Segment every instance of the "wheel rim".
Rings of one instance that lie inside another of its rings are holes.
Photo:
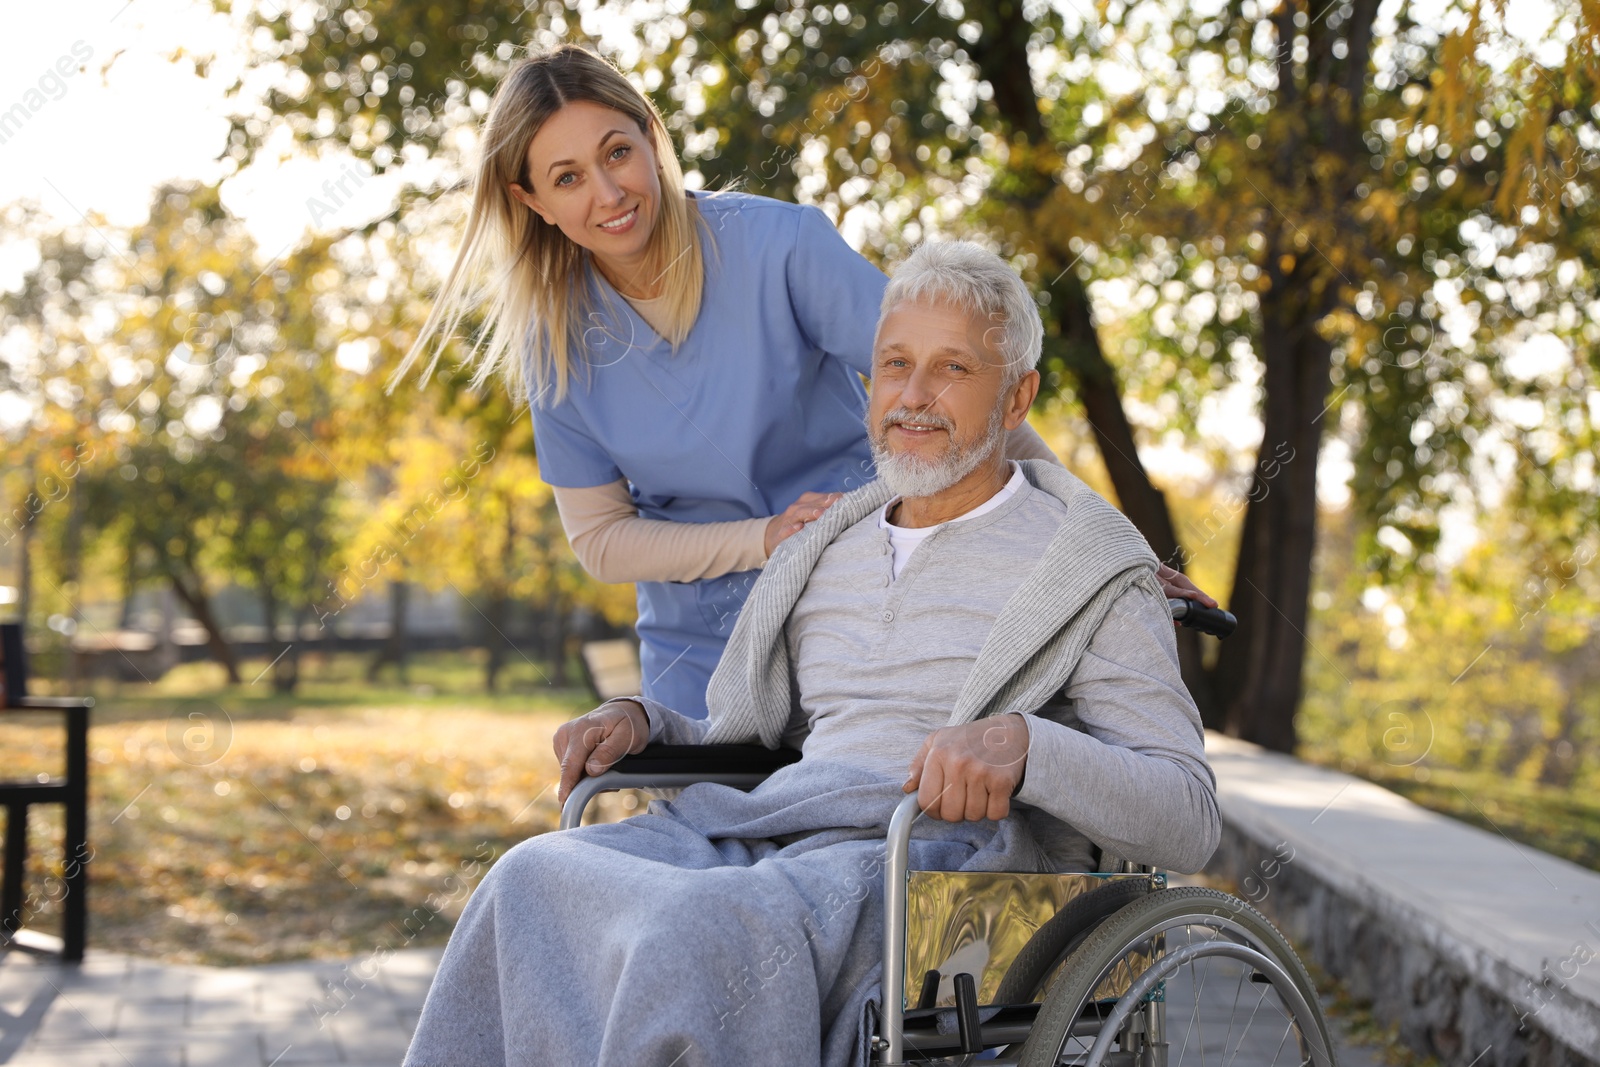
[[[1132,989],[1117,998],[1092,999],[1082,1007],[1080,1022],[1065,1036],[1055,1062],[1088,1067],[1328,1067],[1332,1063],[1317,1027],[1305,1024],[1314,1010],[1286,971],[1251,945],[1255,938],[1242,925],[1220,916],[1199,920],[1192,916],[1168,920],[1125,944],[1116,958],[1102,968],[1093,992],[1105,994],[1107,978],[1119,971],[1128,978],[1137,970]],[[1159,962],[1147,962],[1157,948]]]
[[[1255,999],[1249,1016],[1234,1042],[1231,1024],[1219,1050],[1224,1062],[1256,1061],[1265,1050],[1260,1041],[1250,1042],[1250,1028],[1269,994],[1275,994],[1288,1012],[1283,1021],[1287,1023],[1268,1062],[1275,1064],[1292,1034],[1302,1053],[1300,1063],[1330,1067],[1329,1055],[1318,1032],[1298,1027],[1294,1020],[1310,1016],[1312,1009],[1282,966],[1257,950],[1232,941],[1218,939],[1168,951],[1138,979],[1113,1007],[1088,1055],[1088,1067],[1098,1067],[1104,1062],[1116,1035],[1128,1025],[1133,1012],[1152,1002],[1149,995],[1159,986],[1165,996],[1168,980],[1182,975],[1185,968],[1194,968],[1199,961],[1228,960],[1244,965],[1233,1002],[1236,1010],[1246,975],[1252,983],[1270,985],[1272,990],[1262,989]],[[1201,1027],[1202,996],[1191,978],[1190,985],[1194,987],[1194,1013],[1183,1027],[1184,1042],[1177,1061],[1181,1065],[1191,1039]],[[1168,1019],[1167,1050],[1170,1054],[1172,1020]],[[1199,1043],[1201,1063],[1205,1062],[1204,1034]],[[1266,1036],[1270,1042],[1274,1026],[1269,1021]]]
[[[1101,1062],[1110,1067],[1332,1067],[1336,1061],[1312,981],[1288,941],[1264,916],[1237,898],[1210,888],[1184,887],[1160,891],[1127,906],[1103,923],[1065,962],[1056,975],[1018,1060],[1021,1067],[1088,1066],[1091,1049],[1121,998],[1153,967],[1162,966],[1142,998],[1129,999],[1113,1044]],[[1221,946],[1189,953],[1191,946]]]

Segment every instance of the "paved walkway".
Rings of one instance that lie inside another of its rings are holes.
[[[315,1067],[342,1065],[395,1067],[403,1056],[442,949],[410,949],[386,957],[339,963],[317,962],[234,968],[171,965],[91,950],[80,967],[67,967],[17,951],[0,952],[0,1062],[12,1067]]]
[[[322,962],[231,968],[171,965],[91,950],[81,968],[66,967],[20,952],[0,953],[0,1064],[17,1067],[392,1067],[402,1059],[442,949],[398,951],[382,961]],[[1339,1067],[1376,1067],[1378,1060],[1370,1051],[1340,1042]],[[1293,1062],[1276,1038],[1259,1063]]]

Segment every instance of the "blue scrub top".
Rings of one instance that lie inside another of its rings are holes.
[[[693,195],[713,238],[701,244],[706,280],[697,322],[677,353],[592,269],[587,283],[611,299],[597,302],[568,393],[560,403],[533,406],[533,420],[541,475],[554,487],[593,487],[626,478],[641,517],[682,522],[729,521],[777,514],[807,491],[849,491],[875,477],[864,430],[866,392],[860,377],[870,375],[872,342],[886,277],[846,244],[821,210],[737,192]],[[758,570],[691,582],[637,583],[644,694],[692,717],[705,717],[705,689]]]

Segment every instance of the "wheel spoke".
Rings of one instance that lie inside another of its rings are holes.
[[[1272,1063],[1276,1064],[1291,1033],[1295,1031],[1295,1020],[1290,1016],[1289,1023],[1280,1039],[1277,1049],[1275,1050]]]
[[[1272,992],[1272,986],[1266,985],[1262,990],[1241,1033],[1239,1044],[1235,1047],[1233,1062],[1237,1062],[1238,1056],[1244,1045],[1245,1038],[1269,992]],[[1232,1029],[1232,1017],[1230,1017],[1228,1037],[1231,1041]]]
[[[1229,1016],[1229,1028],[1223,1044],[1223,1056],[1226,1057],[1227,1051],[1232,1038],[1233,1019],[1237,1016],[1239,1001],[1248,971],[1247,967],[1241,971],[1240,977],[1235,989],[1233,1006]]]
[[[1199,985],[1203,983],[1203,977],[1200,983],[1196,983],[1194,979],[1195,965],[1189,965],[1191,987],[1194,991],[1194,1005],[1191,1015],[1189,1024],[1185,1031],[1183,1044],[1180,1049],[1179,1062],[1180,1067],[1186,1054],[1191,1038],[1198,1028],[1200,1009],[1200,1000]],[[1204,1057],[1204,1050],[1202,1046],[1200,1053],[1203,1065]]]

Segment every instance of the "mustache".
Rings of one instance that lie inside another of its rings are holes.
[[[954,431],[954,422],[946,417],[931,413],[919,413],[901,405],[886,413],[880,421],[879,428],[880,432],[885,432],[892,426],[900,423],[911,422],[934,427],[949,431]]]

